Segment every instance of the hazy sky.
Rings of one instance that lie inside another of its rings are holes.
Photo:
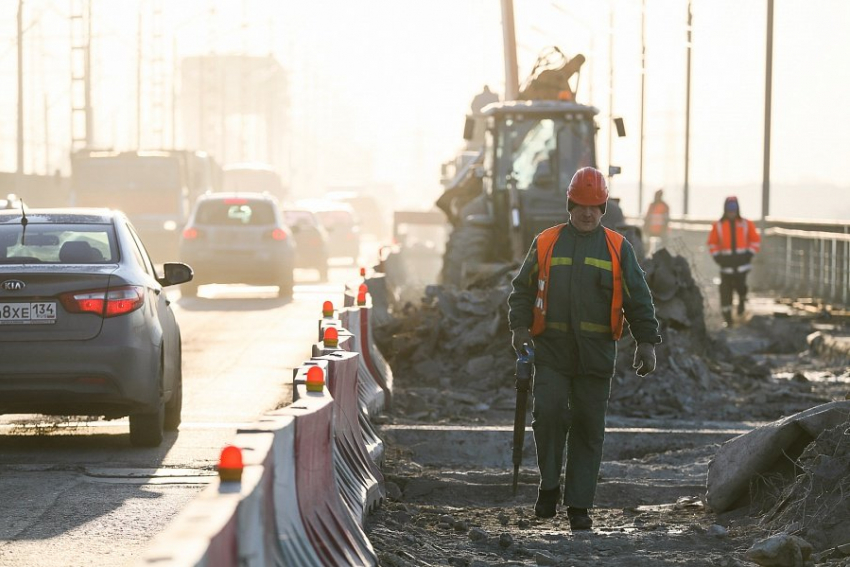
[[[173,45],[180,57],[208,53],[274,54],[290,74],[292,138],[289,162],[281,173],[297,195],[321,193],[327,185],[358,184],[394,187],[400,205],[428,207],[439,194],[439,166],[461,146],[462,121],[472,97],[485,83],[500,92],[504,89],[500,0],[359,1],[162,0],[164,53],[169,70]],[[625,118],[628,137],[613,140],[611,162],[624,168],[612,186],[630,215],[645,207],[655,189],[663,185],[675,215],[682,211],[685,115],[686,0],[646,0],[646,76],[643,205],[637,203],[640,140],[641,0],[515,0],[520,79],[528,74],[539,51],[554,44],[569,54],[584,53],[588,59],[580,79],[579,100],[599,108],[598,165],[608,166],[609,66],[609,16],[613,7],[613,114]],[[775,28],[771,214],[844,219],[850,217],[850,108],[843,100],[850,85],[850,66],[843,62],[850,49],[850,2],[843,0],[776,1]],[[745,215],[760,216],[763,143],[766,0],[693,0],[692,116],[691,121],[691,215],[718,217],[724,196],[738,193]],[[67,173],[69,130],[69,1],[26,0],[26,170],[39,173],[59,167]],[[93,84],[97,143],[122,149],[134,146],[138,0],[93,0]],[[0,2],[0,113],[0,171],[15,171],[15,25],[17,1]],[[150,17],[154,0],[142,4],[144,52],[151,51]],[[50,153],[44,154],[45,137],[50,141]]]

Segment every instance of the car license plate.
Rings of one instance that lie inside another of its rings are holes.
[[[0,324],[51,324],[56,322],[56,302],[20,302],[18,303],[0,303]]]

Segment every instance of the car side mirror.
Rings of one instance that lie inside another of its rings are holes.
[[[158,278],[159,283],[164,286],[176,285],[188,282],[193,279],[194,273],[191,267],[185,263],[175,262],[172,262],[163,264],[164,278]]]
[[[624,119],[621,117],[613,118],[616,129],[618,137],[625,137],[626,133],[624,123]]]
[[[466,116],[463,133],[463,139],[469,141],[473,139],[475,127],[475,122],[474,118],[470,116]]]

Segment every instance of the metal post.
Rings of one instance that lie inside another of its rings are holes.
[[[15,192],[20,195],[23,186],[24,164],[24,98],[23,75],[23,14],[24,4],[23,0],[19,0],[17,16],[17,139],[17,159],[15,185]]]
[[[641,81],[640,126],[639,159],[639,172],[637,214],[639,218],[643,213],[643,184],[644,162],[644,143],[645,121],[645,93],[646,69],[646,0],[642,0],[641,7]]]
[[[763,181],[761,229],[763,233],[766,226],[766,218],[770,213],[770,165],[772,86],[773,27],[774,9],[774,0],[767,0],[767,23],[766,56],[765,87],[764,146]]]
[[[830,262],[831,260],[830,287],[830,302],[835,302],[836,298],[837,274],[837,260],[836,256],[837,252],[837,242],[834,238],[832,241]]]
[[[136,135],[135,146],[137,150],[141,148],[142,114],[141,108],[142,90],[142,39],[142,9],[140,4],[138,15],[137,42],[136,97]]]
[[[512,0],[501,0],[502,21],[504,52],[505,76],[505,100],[517,100],[519,92],[518,69],[516,47],[513,4]]]
[[[686,72],[686,89],[685,134],[684,178],[683,195],[683,215],[687,216],[689,212],[689,174],[690,152],[690,126],[691,104],[691,64],[692,42],[692,1],[688,0],[687,13]],[[762,234],[764,231],[762,226]]]
[[[613,142],[612,131],[614,127],[613,120],[613,103],[614,81],[613,60],[614,62],[613,51],[613,40],[614,14],[613,5],[609,0],[609,92],[608,125],[608,146],[609,186],[611,181],[610,167],[612,163],[612,154]]]

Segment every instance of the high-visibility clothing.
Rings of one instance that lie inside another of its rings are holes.
[[[645,219],[645,230],[649,236],[662,236],[667,232],[669,221],[669,207],[664,201],[656,201],[651,203],[647,212]]]
[[[561,224],[549,228],[540,233],[537,239],[538,280],[537,293],[533,309],[533,317],[531,329],[532,337],[542,334],[546,328],[546,312],[548,304],[549,276],[555,242],[566,224]],[[624,323],[623,306],[623,281],[620,257],[620,251],[624,237],[620,234],[603,226],[605,233],[606,244],[610,255],[610,267],[613,278],[613,291],[610,312],[610,324],[612,339],[617,340],[621,337]],[[606,262],[604,259],[597,262]]]
[[[761,239],[755,225],[751,220],[738,217],[734,219],[723,218],[713,224],[707,242],[710,254],[721,267],[721,273],[740,273],[749,271],[752,267],[750,263],[752,256],[760,251]]]

